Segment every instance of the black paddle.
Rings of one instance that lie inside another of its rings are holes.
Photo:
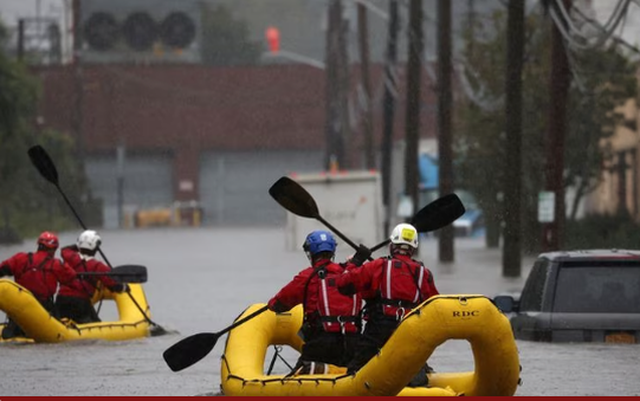
[[[437,199],[428,204],[418,211],[411,219],[410,224],[414,226],[418,232],[422,233],[434,231],[450,224],[460,217],[465,213],[465,208],[458,196],[452,193]],[[370,249],[372,253],[388,244],[391,240],[387,239]]]
[[[358,246],[346,237],[334,227],[321,217],[316,203],[312,196],[298,183],[289,177],[283,176],[275,182],[269,190],[270,195],[282,206],[289,211],[301,217],[314,218],[323,223],[337,235],[353,248],[357,250]],[[411,220],[411,224],[421,233],[437,230],[451,223],[464,214],[465,209],[457,194],[448,194],[430,203],[417,212]],[[388,244],[391,240],[387,239],[370,249],[373,252]]]
[[[176,343],[164,351],[163,358],[172,371],[176,372],[184,369],[196,363],[206,356],[214,347],[220,337],[234,328],[252,319],[268,310],[268,306],[265,306],[260,309],[241,319],[235,322],[231,325],[220,331],[215,333],[209,333],[205,332],[196,334],[188,337]]]
[[[48,181],[55,186],[69,207],[84,230],[88,229],[87,228],[62,189],[59,184],[57,168],[44,148],[39,145],[35,145],[28,150],[29,157],[32,163],[43,177]],[[128,295],[143,316],[155,329],[151,334],[155,336],[160,335],[167,334],[166,330],[151,320],[132,295],[127,291]],[[108,266],[113,269],[112,266],[101,249],[99,247],[98,250],[103,259]]]
[[[108,276],[121,283],[143,283],[147,282],[147,267],[140,265],[122,265],[114,267],[110,272],[79,272],[75,274],[78,276]]]
[[[309,218],[313,218],[319,221],[327,227],[353,248],[357,250],[358,246],[324,219],[320,214],[318,207],[313,197],[298,183],[289,177],[283,176],[274,183],[269,190],[269,194],[283,207],[293,213],[299,216]]]

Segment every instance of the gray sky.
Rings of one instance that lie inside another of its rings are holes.
[[[7,26],[15,26],[18,18],[25,17],[35,17],[39,11],[41,16],[55,18],[59,20],[60,26],[64,26],[64,19],[65,5],[70,11],[71,0],[0,0],[0,17]],[[636,46],[640,45],[640,8],[636,2],[632,1],[628,11],[627,18],[616,31],[616,34],[624,39],[629,43]],[[595,10],[597,18],[601,23],[606,22],[618,0],[593,0],[592,4]],[[68,22],[70,26],[70,19],[68,15]]]

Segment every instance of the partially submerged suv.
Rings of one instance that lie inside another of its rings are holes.
[[[494,297],[495,304],[505,313],[512,313],[511,323],[516,338],[524,340],[564,342],[607,342],[640,343],[640,250],[582,250],[576,251],[544,253],[539,256],[529,274],[523,290],[518,299],[508,295]]]

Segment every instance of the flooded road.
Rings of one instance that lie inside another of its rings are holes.
[[[224,349],[224,336],[206,358],[189,368],[177,373],[171,372],[162,358],[162,351],[184,337],[200,332],[217,332],[228,326],[239,313],[252,303],[265,302],[307,264],[303,252],[286,252],[284,230],[279,228],[226,228],[177,229],[102,232],[104,253],[112,264],[142,264],[148,267],[149,280],[144,287],[151,310],[151,319],[166,329],[179,333],[124,342],[97,341],[86,343],[0,345],[0,396],[158,395],[186,396],[218,393],[220,381],[220,357]],[[571,396],[640,395],[640,373],[636,364],[640,357],[640,345],[610,344],[546,344],[518,341],[523,383],[515,394],[522,396]],[[456,243],[456,263],[440,265],[437,261],[437,242],[433,239],[422,240],[420,258],[432,269],[440,293],[479,293],[492,296],[500,292],[519,291],[531,264],[531,258],[524,259],[522,279],[505,279],[501,277],[500,251],[483,249],[483,239],[459,239]],[[465,371],[473,369],[473,358],[467,341],[451,341],[438,348],[429,362],[437,371]],[[28,240],[21,246],[0,246],[0,259],[3,260],[18,251],[34,249],[34,241]],[[73,243],[78,232],[61,234],[61,245]],[[115,309],[103,306],[101,317],[107,321],[115,316]],[[338,256],[342,259],[352,251],[340,243]],[[291,364],[296,360],[295,352],[286,352],[285,357]],[[285,372],[287,367],[279,361],[275,370]]]

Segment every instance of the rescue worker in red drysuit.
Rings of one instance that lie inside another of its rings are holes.
[[[361,327],[360,316],[362,301],[358,293],[346,296],[339,293],[336,286],[336,278],[346,270],[344,265],[333,262],[337,245],[333,236],[327,231],[318,230],[310,233],[303,244],[303,249],[312,265],[301,271],[268,302],[269,309],[278,313],[288,311],[298,304],[302,304],[304,309],[302,332],[304,343],[300,357],[292,373],[323,373],[327,363],[344,367],[353,356],[354,347],[358,341]]]
[[[55,253],[59,245],[58,237],[53,233],[45,231],[41,233],[37,240],[37,251],[33,253],[20,252],[0,264],[0,277],[13,276],[16,283],[29,290],[45,309],[55,316],[54,297],[59,283],[70,283],[76,276],[75,271],[55,257]],[[10,318],[1,334],[4,339],[25,335],[24,331]]]
[[[56,298],[56,305],[60,318],[67,318],[79,323],[101,322],[92,302],[92,298],[100,282],[112,292],[122,292],[128,290],[128,285],[117,282],[108,276],[96,275],[94,276],[79,276],[71,282],[65,285],[61,285]],[[78,236],[77,244],[61,248],[62,259],[78,273],[91,272],[109,272],[111,268],[94,257],[101,243],[101,239],[95,230],[86,230]]]
[[[364,311],[365,328],[352,360],[348,363],[348,372],[352,373],[364,366],[382,347],[393,333],[403,317],[414,308],[427,299],[438,294],[432,273],[421,262],[411,259],[418,246],[418,232],[411,224],[398,224],[393,230],[390,239],[390,256],[382,257],[363,264],[372,255],[369,249],[361,245],[349,262],[362,268],[349,268],[349,272],[338,277],[338,287],[340,292],[347,295],[359,292],[367,302]],[[428,384],[426,373],[430,368],[426,365],[408,385],[413,387],[424,386]]]

